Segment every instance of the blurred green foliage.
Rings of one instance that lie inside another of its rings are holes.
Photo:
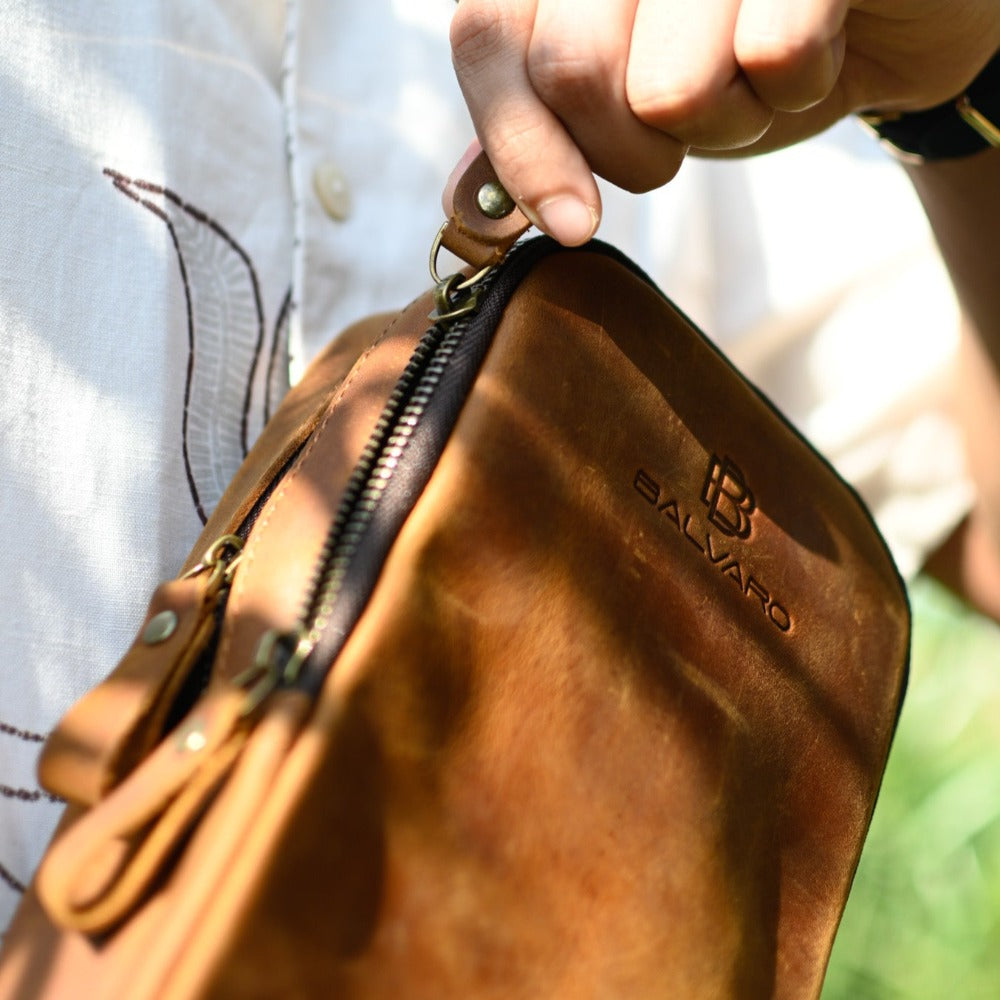
[[[1000,997],[1000,629],[972,614],[932,582],[918,579],[911,589],[914,629],[909,688],[872,825],[831,960],[822,1000],[993,1000]]]

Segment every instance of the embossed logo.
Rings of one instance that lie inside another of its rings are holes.
[[[708,507],[710,523],[726,536],[747,539],[753,530],[751,518],[756,508],[756,502],[740,468],[728,457],[721,459],[714,454],[710,461],[702,493],[702,502]]]
[[[664,518],[691,547],[688,551],[697,551],[707,564],[735,585],[746,598],[759,608],[764,617],[781,633],[790,633],[794,621],[784,602],[757,574],[752,543],[742,544],[752,532],[752,517],[756,509],[756,502],[740,469],[729,459],[721,460],[713,454],[700,498],[708,509],[708,517],[704,518],[687,508],[680,492],[676,492],[669,483],[640,468],[635,472],[632,487],[651,509]]]

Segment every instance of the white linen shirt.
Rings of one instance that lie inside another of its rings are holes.
[[[111,670],[134,636],[155,583],[173,576],[229,478],[289,381],[338,330],[363,314],[402,306],[425,288],[427,247],[441,220],[440,189],[473,133],[453,76],[446,39],[453,0],[172,0],[163,3],[7,1],[0,27],[0,296],[0,596],[0,928],[6,926],[61,809],[37,784],[35,763],[41,740],[71,703]],[[955,307],[921,212],[902,174],[849,122],[792,151],[745,163],[689,163],[664,191],[638,199],[606,188],[604,236],[630,254],[745,367],[865,493],[906,572],[962,513],[970,498],[947,409],[946,376],[955,344]]]

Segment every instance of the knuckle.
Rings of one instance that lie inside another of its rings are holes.
[[[527,71],[532,87],[541,100],[551,107],[573,110],[589,105],[595,100],[607,99],[606,82],[613,78],[613,62],[602,53],[571,40],[546,37],[532,40],[527,53]]]
[[[454,61],[457,66],[474,67],[496,57],[507,45],[513,33],[517,31],[517,24],[500,0],[465,0],[457,8],[450,25],[450,42]]]
[[[656,163],[646,165],[642,170],[616,180],[610,177],[611,181],[631,194],[643,194],[657,189],[665,185],[675,177],[681,165],[683,158],[680,154],[669,157],[665,157]]]
[[[584,152],[593,171],[618,187],[635,194],[642,193],[662,187],[676,175],[686,155],[686,147],[674,139],[662,133],[640,128],[625,134],[612,128],[602,132],[602,141],[596,141]]]
[[[827,98],[835,84],[839,71],[829,44],[808,36],[770,35],[758,36],[738,46],[737,55],[740,66],[755,91],[774,108],[791,111],[804,110]]]
[[[668,131],[672,126],[698,119],[708,111],[712,103],[713,91],[707,84],[695,80],[673,79],[668,81],[645,74],[629,74],[626,79],[626,98],[632,113],[645,124]]]
[[[784,33],[765,33],[752,35],[740,41],[737,53],[738,60],[743,68],[752,69],[781,70],[788,72],[797,72],[807,67],[824,52],[824,43],[819,39],[814,37]]]

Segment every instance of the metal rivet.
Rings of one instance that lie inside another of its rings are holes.
[[[149,645],[154,645],[165,641],[172,636],[178,626],[179,620],[177,614],[170,609],[157,614],[149,621],[142,635],[143,642]]]
[[[203,722],[199,719],[190,722],[177,732],[176,739],[176,744],[181,750],[192,753],[202,750],[207,744],[207,737],[203,729]]]
[[[488,218],[498,220],[509,216],[516,207],[515,202],[504,188],[497,181],[490,181],[483,185],[477,193],[476,200],[480,211]]]

